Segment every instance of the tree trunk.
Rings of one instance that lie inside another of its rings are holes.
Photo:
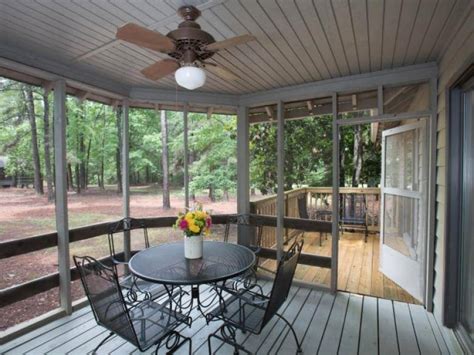
[[[358,187],[360,182],[360,177],[362,168],[363,158],[363,148],[362,133],[362,129],[360,125],[354,127],[354,146],[353,163],[354,169],[352,179],[352,187]]]
[[[85,188],[89,187],[88,186],[89,176],[89,164],[91,148],[91,143],[92,139],[90,137],[89,139],[87,149],[87,153],[85,161],[85,169],[84,180]]]
[[[119,105],[116,110],[116,120],[117,130],[118,140],[118,144],[116,148],[116,166],[117,186],[118,192],[121,193],[123,192],[122,185],[121,161],[121,150],[122,134],[121,121],[122,109]]]
[[[34,99],[32,89],[29,85],[24,85],[22,91],[24,99],[26,104],[29,120],[31,132],[31,142],[33,159],[34,177],[34,186],[36,194],[43,194],[43,183],[41,173],[41,169],[39,153],[36,122],[36,116],[35,112]]]
[[[68,190],[73,189],[74,189],[73,176],[72,170],[72,166],[71,163],[68,163],[67,166],[67,176]]]
[[[340,178],[340,186],[345,186],[345,153],[344,140],[344,136],[340,128],[339,133],[339,150]],[[337,164],[339,162],[333,162],[333,164]]]
[[[167,209],[171,208],[170,201],[169,175],[169,163],[168,140],[168,127],[166,111],[161,109],[161,127],[162,149],[162,163],[163,179],[162,183],[163,199],[163,208]]]
[[[43,96],[43,101],[44,113],[43,117],[44,135],[44,142],[45,168],[47,185],[48,195],[48,201],[50,202],[54,201],[53,179],[51,161],[50,147],[51,141],[51,136],[49,114],[49,107],[48,94],[46,89],[44,89]]]
[[[81,192],[81,183],[80,164],[76,164],[75,166],[76,184],[76,191],[79,195]]]
[[[196,159],[196,152],[193,151],[188,155],[189,157],[188,165],[191,166],[192,164]],[[190,196],[193,202],[196,202],[196,196],[194,191],[192,191]],[[189,174],[189,181],[192,181],[192,174]]]
[[[101,158],[100,169],[100,181],[99,188],[103,190],[105,189],[104,178],[104,159],[103,154]]]
[[[209,186],[209,192],[208,196],[211,201],[214,202],[215,200],[214,188],[211,184],[211,186]]]

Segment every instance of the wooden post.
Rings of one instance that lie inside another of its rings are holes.
[[[72,314],[71,281],[69,243],[68,215],[67,196],[67,166],[66,153],[67,149],[66,134],[66,85],[64,80],[59,80],[54,83],[54,139],[55,161],[55,195],[56,225],[58,236],[58,265],[60,282],[59,286],[60,300],[61,308],[65,310],[66,314]]]
[[[128,99],[124,99],[122,105],[122,179],[123,201],[123,217],[126,218],[130,217],[130,196],[129,173],[129,104]],[[127,262],[131,256],[131,247],[130,232],[124,232],[124,257]]]
[[[428,189],[428,217],[427,240],[427,269],[426,286],[425,305],[428,312],[433,312],[434,265],[435,251],[436,227],[436,178],[437,134],[437,128],[438,90],[437,92],[438,82],[436,77],[435,77],[430,80],[430,109],[432,112],[429,119],[429,146]]]
[[[184,107],[183,115],[184,131],[183,129],[184,143],[184,179],[185,201],[185,208],[188,209],[189,207],[189,175],[188,166],[189,162],[188,139],[188,104],[186,103]]]
[[[332,126],[333,150],[332,185],[332,240],[331,273],[331,292],[337,292],[338,270],[338,251],[339,229],[339,186],[340,182],[339,139],[339,127],[337,123],[338,115],[337,98],[337,94],[332,94],[332,109],[333,119]]]
[[[237,110],[237,192],[237,210],[239,214],[250,214],[250,203],[249,192],[250,188],[249,177],[249,132],[248,109],[244,106],[239,106]],[[238,228],[238,244],[249,245],[253,239],[253,235],[249,229],[239,225]]]
[[[278,101],[277,106],[277,186],[277,224],[276,235],[277,255],[277,259],[281,261],[283,248],[284,228],[283,221],[284,223],[285,207],[284,180],[284,109],[284,104],[282,101]]]

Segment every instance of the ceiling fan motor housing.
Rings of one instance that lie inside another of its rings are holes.
[[[172,31],[167,34],[167,36],[175,41],[176,47],[176,51],[167,54],[184,64],[190,64],[196,61],[203,61],[213,56],[216,53],[205,49],[206,45],[216,42],[212,35],[202,30],[199,24],[195,21],[200,15],[200,11],[196,8],[192,6],[183,6],[178,10],[178,14],[185,19],[183,22],[179,24],[178,29]],[[194,52],[194,56],[189,53]]]

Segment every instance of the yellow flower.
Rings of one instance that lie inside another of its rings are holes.
[[[199,227],[194,224],[191,225],[190,223],[189,227],[190,231],[192,231],[194,233],[199,233],[200,229]]]

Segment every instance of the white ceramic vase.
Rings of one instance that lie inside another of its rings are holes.
[[[202,258],[203,254],[203,236],[201,235],[197,235],[193,236],[184,236],[184,252],[185,258],[190,259],[197,259]]]

